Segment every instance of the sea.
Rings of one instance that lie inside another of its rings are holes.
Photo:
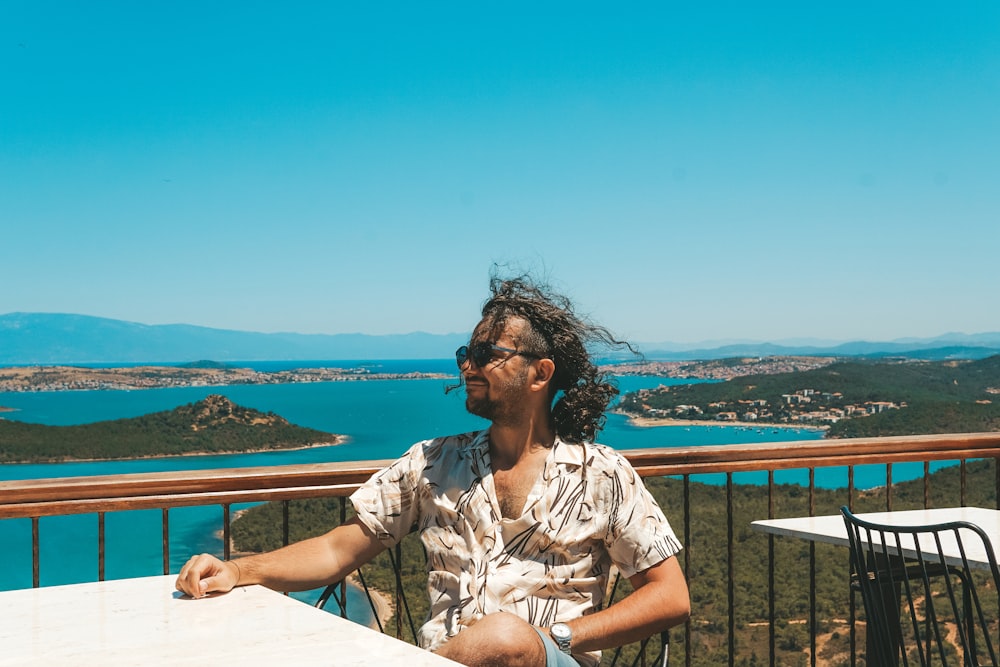
[[[445,391],[458,380],[453,379],[397,379],[336,382],[124,390],[41,392],[0,392],[0,405],[15,411],[0,413],[3,418],[49,425],[69,425],[139,416],[195,402],[211,394],[221,394],[242,406],[275,413],[296,424],[347,436],[347,441],[340,445],[289,451],[114,461],[0,465],[0,481],[128,473],[394,459],[419,440],[485,428],[487,422],[464,411],[464,391]],[[598,441],[620,450],[821,439],[822,431],[811,429],[727,426],[680,426],[636,427],[624,416],[610,412]],[[39,578],[43,586],[95,581],[98,573],[97,515],[59,516],[39,520]],[[106,579],[162,574],[161,511],[155,510],[106,514]],[[195,507],[170,510],[170,571],[177,572],[190,555],[202,552],[222,553],[222,515],[220,507]],[[0,551],[3,555],[0,591],[32,586],[31,520],[27,519],[0,520]],[[375,373],[455,373],[454,360],[382,361],[249,362],[233,364],[263,371],[310,367],[366,368]],[[648,376],[616,376],[621,393],[682,383],[690,380]],[[861,488],[885,485],[885,466],[869,466],[855,469],[855,485]],[[828,489],[847,486],[846,468],[817,470],[815,483]],[[348,597],[348,615],[361,623],[371,621],[366,601],[353,590]],[[806,484],[808,477],[804,469],[776,472],[778,483]],[[737,483],[765,484],[767,473],[740,473],[733,477]],[[922,475],[922,463],[911,469],[893,467],[894,481]],[[725,483],[725,475],[701,475],[696,481],[714,484]],[[318,598],[318,590],[295,595],[310,602]]]

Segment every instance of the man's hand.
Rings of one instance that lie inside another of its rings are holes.
[[[186,564],[182,567],[175,584],[176,589],[194,598],[204,597],[207,593],[220,592],[227,592],[239,584],[240,572],[239,567],[234,561],[223,561],[209,554],[202,553],[189,559]]]

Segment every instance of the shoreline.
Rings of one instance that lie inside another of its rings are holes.
[[[371,599],[371,603],[375,610],[375,618],[369,625],[372,629],[376,629],[380,626],[384,629],[394,614],[394,603],[391,595],[378,589],[368,586],[368,593]],[[346,579],[347,586],[352,586],[361,593],[364,593],[364,589],[357,580],[356,576],[353,572]]]
[[[661,417],[639,417],[620,412],[616,413],[627,417],[630,425],[645,428],[668,426],[714,426],[747,428],[764,430],[769,429],[788,429],[826,431],[830,427],[823,425],[812,425],[788,423],[779,423],[709,420],[693,420]]]

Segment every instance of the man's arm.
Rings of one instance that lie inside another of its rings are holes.
[[[182,568],[175,583],[176,589],[194,597],[201,597],[210,592],[226,592],[238,585],[260,584],[278,591],[310,590],[339,580],[373,558],[385,548],[368,528],[355,517],[323,535],[302,541],[274,551],[231,561],[222,561],[209,554],[194,555]]]
[[[632,576],[629,580],[635,590],[617,603],[599,612],[567,622],[573,632],[572,651],[578,653],[611,648],[638,641],[686,621],[690,614],[690,602],[686,581],[676,556],[672,556],[649,568]]]

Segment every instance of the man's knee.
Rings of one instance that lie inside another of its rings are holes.
[[[540,648],[537,634],[531,625],[517,616],[509,613],[495,613],[481,619],[483,634],[498,646],[507,649],[507,653],[516,654],[524,653],[527,648]]]
[[[459,661],[467,664],[484,665],[505,665],[513,667],[543,667],[545,663],[545,651],[540,638],[532,626],[513,614],[500,612],[486,616],[461,632],[453,641],[458,640],[451,649],[463,648]],[[449,654],[447,643],[442,653]]]

